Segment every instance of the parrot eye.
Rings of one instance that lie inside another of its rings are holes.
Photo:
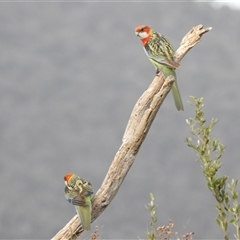
[[[140,31],[143,32],[144,30],[144,28],[141,28]]]

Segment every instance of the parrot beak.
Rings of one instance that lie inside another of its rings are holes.
[[[67,187],[67,181],[64,181],[64,182]]]
[[[136,36],[139,37],[140,37],[139,34],[139,32],[135,32]]]

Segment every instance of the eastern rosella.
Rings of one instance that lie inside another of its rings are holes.
[[[145,25],[142,25],[135,28],[135,32],[137,36],[141,39],[145,52],[152,63],[156,68],[158,73],[161,69],[166,79],[169,75],[173,75],[175,77],[175,81],[172,86],[172,93],[173,97],[177,110],[184,110],[181,98],[176,79],[175,69],[179,67],[179,63],[174,60],[174,50],[172,46],[168,40],[162,34],[158,33],[151,28]]]
[[[65,190],[65,196],[68,201],[69,202],[74,205],[79,216],[84,230],[88,231],[90,230],[91,218],[91,212],[92,208],[91,201],[91,194],[93,193],[93,189],[91,183],[84,179],[72,173],[69,173],[64,176],[64,180],[66,185]]]

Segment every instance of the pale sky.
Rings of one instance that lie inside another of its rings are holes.
[[[236,9],[240,9],[240,1],[238,0],[234,0],[236,1],[214,1],[214,3],[212,3],[212,5],[217,7],[220,6],[226,5],[232,8]]]

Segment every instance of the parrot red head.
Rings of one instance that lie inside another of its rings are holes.
[[[64,177],[64,181],[66,185],[68,184],[69,180],[74,174],[72,173],[67,173]]]
[[[149,27],[145,25],[139,25],[141,26],[137,26],[135,29],[135,33],[141,40],[144,46],[145,46],[145,45],[149,40],[151,37],[152,33],[152,29]]]

